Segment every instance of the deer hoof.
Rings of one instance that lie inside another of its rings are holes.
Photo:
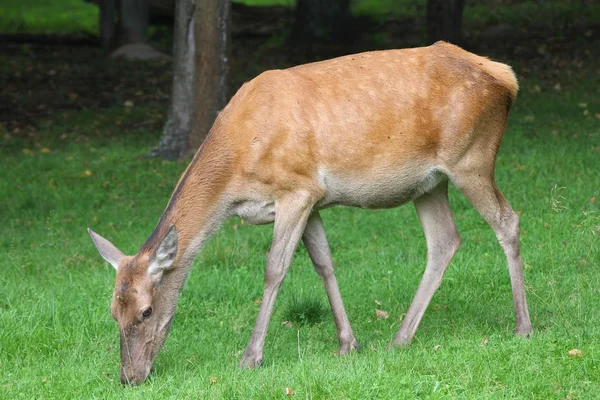
[[[343,356],[348,354],[353,351],[360,350],[361,347],[359,343],[354,339],[351,342],[347,343],[341,345],[339,350],[338,353],[339,356]]]
[[[258,354],[249,354],[245,353],[241,359],[239,363],[240,367],[244,369],[253,369],[258,368],[261,366],[262,362],[262,355]]]
[[[524,324],[521,326],[518,325],[515,330],[515,335],[525,338],[529,338],[530,337],[533,330],[533,329],[530,323],[526,323],[528,324]]]
[[[396,348],[404,348],[409,347],[411,342],[409,339],[405,338],[399,338],[401,339],[395,338],[387,347],[388,351],[392,350]]]

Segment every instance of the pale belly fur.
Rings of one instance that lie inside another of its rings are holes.
[[[425,170],[420,173],[391,175],[386,176],[382,175],[377,179],[373,179],[373,175],[369,178],[362,179],[336,176],[326,173],[320,173],[323,183],[327,189],[324,197],[315,204],[314,209],[321,209],[336,205],[343,205],[370,209],[389,208],[398,206],[415,199],[432,190],[441,182],[446,179],[445,174],[436,170]],[[267,224],[275,221],[275,199],[248,199],[237,204],[232,211],[233,215],[241,217],[249,224]]]

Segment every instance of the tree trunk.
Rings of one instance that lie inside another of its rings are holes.
[[[120,0],[119,38],[121,44],[141,42],[145,42],[148,25],[149,16],[148,11],[148,0]]]
[[[192,154],[197,150],[207,135],[219,111],[225,106],[227,98],[226,88],[229,63],[229,53],[231,9],[231,0],[197,0],[195,13],[196,67],[195,91],[196,95],[194,124],[188,142],[187,155]]]
[[[115,43],[116,32],[117,12],[118,5],[116,0],[99,0],[99,17],[100,37],[101,43],[104,48],[111,48]]]
[[[192,154],[196,151],[208,133],[219,111],[225,106],[227,99],[226,89],[229,58],[230,14],[230,0],[178,0],[176,4],[174,43],[174,74],[171,104],[168,119],[164,127],[162,137],[158,146],[151,152],[150,156],[173,159]]]
[[[462,18],[464,6],[464,0],[428,0],[426,14],[427,24],[428,40],[431,44],[439,40],[445,40],[458,45],[462,45],[463,40],[462,33]]]
[[[295,22],[292,33],[293,40],[297,42],[309,42],[317,38],[338,38],[344,35],[347,25],[349,14],[349,0],[298,0],[296,5]]]
[[[174,64],[172,96],[168,118],[163,130],[163,134],[159,144],[150,154],[151,156],[177,160],[186,151],[194,117],[194,111],[196,102],[195,89],[195,33],[194,26],[195,0],[178,0],[176,4],[175,15],[174,40],[173,49]]]

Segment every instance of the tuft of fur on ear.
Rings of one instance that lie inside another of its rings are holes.
[[[122,252],[118,249],[109,241],[93,231],[88,228],[88,232],[92,239],[97,249],[104,260],[108,262],[117,270],[120,262],[125,256]]]
[[[160,282],[164,271],[169,269],[172,265],[176,257],[178,248],[178,236],[177,231],[174,225],[172,225],[159,244],[155,252],[150,258],[148,268],[148,274],[151,280],[156,283]]]

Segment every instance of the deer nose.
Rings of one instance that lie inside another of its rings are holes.
[[[126,385],[136,386],[144,382],[152,370],[152,367],[147,367],[144,372],[136,372],[131,368],[127,369],[121,368],[120,377],[121,384]]]
[[[133,374],[127,374],[124,369],[121,369],[120,378],[121,384],[126,385],[136,386],[139,382],[134,378]]]

